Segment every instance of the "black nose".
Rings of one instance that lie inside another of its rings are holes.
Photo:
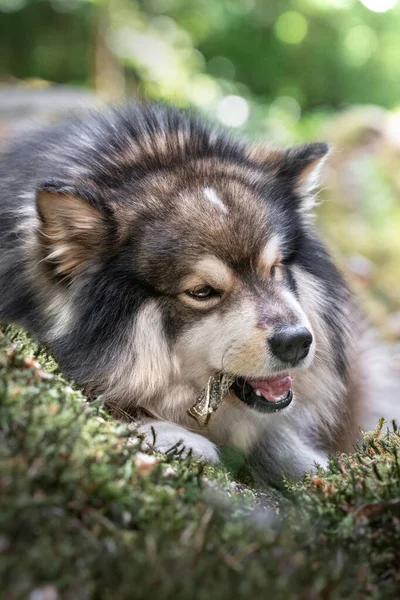
[[[275,332],[273,336],[268,341],[273,354],[282,361],[294,364],[305,358],[308,354],[313,340],[311,333],[306,327],[288,326],[282,328]]]

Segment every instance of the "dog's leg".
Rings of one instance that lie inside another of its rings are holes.
[[[183,427],[170,422],[149,419],[142,422],[138,430],[140,434],[144,435],[146,443],[150,446],[161,452],[165,452],[175,445],[181,443],[185,448],[186,455],[191,450],[194,457],[216,465],[219,461],[219,456],[218,451],[215,445],[207,439],[201,435],[191,432]]]
[[[325,453],[315,448],[311,440],[308,442],[301,438],[295,430],[283,427],[265,433],[265,438],[258,441],[249,458],[249,467],[257,483],[263,485],[269,482],[282,487],[282,476],[292,479],[299,479],[307,472],[315,473],[316,465],[326,468],[328,463],[328,458]]]

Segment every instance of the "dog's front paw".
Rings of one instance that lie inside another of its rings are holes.
[[[171,449],[174,445],[181,444],[185,449],[186,456],[190,450],[193,456],[205,462],[209,462],[216,465],[219,461],[219,455],[216,446],[203,436],[193,433],[178,425],[169,422],[159,421],[149,421],[139,426],[139,433],[144,435],[146,444],[156,450],[164,453]]]

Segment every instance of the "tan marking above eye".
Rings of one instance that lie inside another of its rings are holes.
[[[279,282],[282,278],[281,260],[282,256],[280,249],[279,236],[274,234],[266,244],[260,255],[258,263],[258,269],[261,275],[265,278],[269,278],[271,275],[271,271],[274,267],[276,271],[274,279],[278,280]],[[278,276],[280,271],[280,279],[275,278],[277,274]]]
[[[197,262],[193,266],[193,272],[189,275],[182,279],[178,296],[183,303],[193,308],[206,310],[218,304],[224,296],[232,290],[235,282],[235,278],[231,269],[220,260],[211,255],[205,257]],[[208,286],[219,293],[210,295],[202,300],[188,294],[188,292],[197,290]]]
[[[194,264],[191,274],[187,276],[181,281],[180,288],[182,292],[202,287],[203,286],[210,286],[217,290],[221,290],[225,293],[231,291],[235,281],[235,277],[231,269],[220,260],[211,255],[205,257]]]

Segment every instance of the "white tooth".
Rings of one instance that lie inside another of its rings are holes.
[[[262,395],[260,391],[259,390],[255,390],[255,394],[258,396],[261,396]]]

